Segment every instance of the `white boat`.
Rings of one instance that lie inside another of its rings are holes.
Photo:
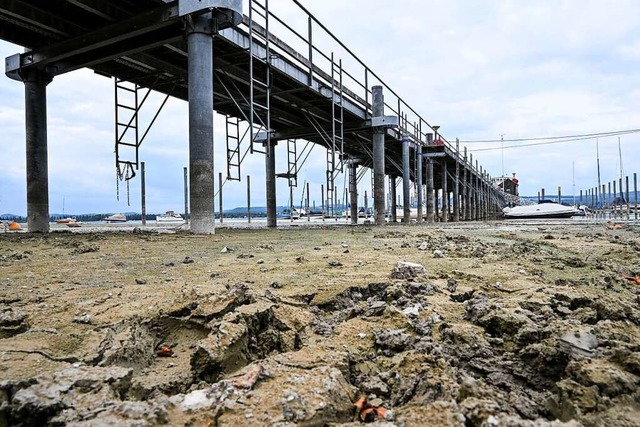
[[[114,214],[104,218],[105,221],[109,223],[115,223],[126,222],[127,220],[126,216],[124,214],[118,213],[120,214]]]
[[[182,223],[184,222],[184,218],[178,213],[174,211],[168,211],[164,214],[161,214],[156,216],[156,223],[159,224],[165,224],[169,223],[171,224]]]
[[[503,209],[503,216],[506,218],[519,218],[523,219],[534,218],[569,218],[578,215],[579,211],[575,207],[562,205],[554,202],[545,202],[532,205],[526,205],[511,207],[507,207]]]

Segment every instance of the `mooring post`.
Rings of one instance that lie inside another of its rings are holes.
[[[223,176],[221,172],[219,174],[219,188],[218,192],[219,198],[219,214],[220,221],[221,225],[223,222]]]
[[[293,213],[295,208],[294,204],[293,195],[293,186],[289,185],[289,210],[290,222],[293,223],[294,219],[294,215]]]
[[[48,162],[47,123],[47,107],[46,88],[52,79],[48,74],[40,71],[31,71],[22,76],[25,87],[25,119],[26,153],[27,197],[27,223],[29,232],[37,232],[48,233],[50,229],[49,220]]]
[[[251,223],[251,192],[250,175],[247,175],[247,215],[248,223]]]
[[[557,187],[558,193],[558,204],[562,204],[561,191],[561,186],[559,186]]]
[[[306,211],[307,221],[310,222],[310,184],[308,181],[306,184],[306,195],[307,193],[306,202]]]
[[[267,228],[277,228],[276,209],[276,193],[275,152],[276,144],[272,141],[265,146],[265,167],[266,177],[265,181],[266,187],[265,197],[266,195],[267,219]]]
[[[348,166],[349,171],[349,193],[351,224],[356,226],[358,222],[358,203],[357,180],[357,163],[352,158]]]
[[[580,205],[584,204],[582,203],[583,199],[583,190],[580,190],[579,197],[579,201]],[[604,192],[603,193],[604,195]]]
[[[410,145],[408,136],[404,135],[402,138],[402,156],[403,160],[402,164],[403,172],[402,180],[403,188],[403,221],[406,225],[410,223],[411,204],[410,199],[411,188],[410,167]]]
[[[189,132],[190,195],[192,220],[191,225],[191,232],[197,234],[211,234],[215,233],[214,206],[213,121],[213,44],[212,13],[207,13],[200,15],[192,15],[187,18],[188,68]]]
[[[628,221],[630,218],[630,200],[629,195],[630,197],[629,186],[629,177],[625,175],[625,192],[626,196],[625,200],[626,204],[626,215]]]
[[[635,173],[633,174],[634,188],[634,217],[636,221],[638,218],[638,206],[637,187],[637,174]]]
[[[616,180],[613,180],[613,196],[612,207],[614,214],[614,218],[617,218],[617,212],[616,203],[614,203],[614,202],[617,197],[618,192],[617,191],[617,184]]]
[[[189,202],[188,195],[189,197],[188,186],[188,171],[187,167],[183,167],[184,195],[184,214],[185,224],[189,224]]]
[[[541,198],[544,199],[545,199],[545,190],[543,187],[541,190]]]
[[[365,218],[368,218],[369,214],[368,211],[369,213],[368,197],[367,190],[365,190],[364,195],[364,204],[365,214]]]
[[[326,212],[325,207],[324,187],[324,186],[325,185],[321,184],[321,204],[322,216],[322,220],[325,221]]]
[[[374,200],[375,224],[379,226],[385,225],[385,152],[385,129],[380,127],[374,127],[373,134],[373,152],[374,186],[374,192],[373,196]],[[383,86],[372,86],[372,107],[373,117],[380,117],[384,116],[384,107]]]
[[[391,201],[390,206],[390,221],[393,223],[397,222],[397,197],[396,186],[397,180],[395,176],[389,176],[390,196]]]
[[[418,141],[417,150],[416,168],[417,198],[417,223],[423,223],[423,162],[422,145],[421,141]]]
[[[612,200],[611,194],[612,190],[612,183],[610,182],[608,182],[607,196],[606,205],[609,210],[610,206],[609,206]],[[605,203],[603,203],[603,212],[605,208]],[[609,212],[610,217],[611,216],[611,212]]]
[[[145,170],[145,162],[141,162],[141,221],[143,226],[147,225],[146,224],[146,188],[145,179],[146,175]]]

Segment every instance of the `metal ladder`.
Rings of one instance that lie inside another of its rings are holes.
[[[250,95],[249,99],[250,109],[249,121],[250,125],[250,153],[257,152],[267,153],[254,147],[257,135],[261,132],[266,132],[266,139],[263,143],[269,145],[271,141],[271,116],[270,111],[271,91],[270,58],[271,54],[269,36],[269,15],[268,0],[264,0],[264,6],[256,0],[249,0],[249,51]],[[264,58],[256,53],[262,46],[255,42],[259,41],[263,42],[265,51]],[[261,64],[264,68],[262,73],[255,69]]]
[[[148,125],[141,136],[139,113],[153,90],[149,88],[144,88],[135,83],[122,80],[114,77],[115,109],[115,145],[117,197],[119,201],[119,182],[123,180],[127,182],[127,198],[129,203],[129,181],[134,178],[139,167],[139,148],[171,95],[176,84],[168,91]],[[140,91],[146,91],[142,97]]]
[[[139,85],[115,78],[114,80],[115,88],[115,152],[117,181],[124,180],[128,181],[134,177],[139,164],[139,147],[140,143],[139,132],[139,117],[138,113],[140,108],[139,89]],[[119,188],[117,196],[119,201]]]
[[[288,139],[287,142],[287,155],[288,165],[287,172],[288,184],[290,188],[297,188],[298,178],[298,166],[297,147],[297,143],[295,139]]]
[[[333,52],[331,55],[331,98],[332,125],[331,146],[327,151],[327,167],[326,171],[327,185],[327,200],[332,201],[331,213],[334,214],[334,206],[336,202],[335,181],[338,173],[344,172],[344,162],[341,155],[344,151],[344,120],[343,97],[343,80],[342,61],[340,60],[336,63]],[[336,152],[341,153],[336,160]]]

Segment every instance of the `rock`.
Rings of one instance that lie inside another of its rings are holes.
[[[272,283],[271,281],[270,287],[274,288],[275,289],[280,289],[284,286],[279,282],[277,281],[273,281]]]
[[[373,301],[369,306],[364,313],[364,316],[370,317],[374,316],[378,316],[382,315],[387,306],[387,304],[383,301]]]
[[[596,350],[598,346],[598,341],[596,336],[583,329],[565,333],[559,340],[559,345],[567,350],[575,357],[594,357],[596,354]]]
[[[86,314],[81,316],[75,317],[72,319],[73,323],[86,324],[91,324],[93,323],[93,319],[91,315],[90,314]]]
[[[434,250],[433,255],[434,258],[444,258],[444,252],[441,250]]]
[[[583,361],[571,361],[567,367],[567,371],[576,382],[586,387],[597,386],[600,392],[604,395],[612,398],[622,394],[632,393],[638,390],[638,377],[630,373],[621,370],[604,360],[591,359]]]
[[[221,250],[220,252],[223,253],[227,253],[232,252],[232,249],[226,246],[224,246]]]
[[[390,354],[404,351],[414,343],[414,338],[403,331],[404,330],[396,330],[374,331],[375,345],[378,349],[382,350],[384,354]]]
[[[73,420],[80,421],[74,415],[82,411],[88,419],[94,418],[99,414],[90,412],[110,401],[116,400],[127,392],[131,384],[132,370],[116,367],[105,368],[93,367],[73,367],[55,373],[51,375],[43,375],[35,378],[30,381],[14,385],[14,391],[9,400],[2,406],[9,425],[44,425],[56,420],[57,426]]]
[[[135,283],[138,285],[143,285],[147,283],[147,281],[143,279],[135,279]]]
[[[147,325],[139,319],[135,318],[133,320],[120,323],[105,329],[105,335],[102,340],[101,346],[102,356],[98,364],[100,366],[112,366],[114,365],[129,368],[145,368],[151,366],[155,361],[154,349],[156,342],[155,334],[152,334]]]
[[[17,309],[7,306],[3,306],[0,310],[0,339],[7,338],[19,334],[28,330],[29,328],[29,324],[27,320],[27,315]]]
[[[254,258],[254,255],[252,254],[246,253],[242,253],[237,256],[237,259],[247,259]]]
[[[427,242],[423,242],[418,246],[418,250],[425,251],[429,249],[430,247],[430,246]]]
[[[187,256],[187,258],[186,256],[182,262],[184,264],[190,264],[194,263],[194,260],[191,258]]]
[[[332,260],[333,261],[329,261],[328,264],[329,267],[339,267],[344,265],[342,263],[338,261]]]
[[[409,317],[415,318],[419,317],[419,313],[422,308],[423,308],[421,304],[418,303],[414,305],[406,308],[403,311],[404,314]]]
[[[447,281],[447,285],[446,289],[452,294],[456,292],[457,288],[457,283],[456,279],[452,278],[449,278]]]
[[[372,393],[378,396],[383,396],[388,397],[390,392],[388,387],[386,383],[381,380],[379,376],[375,376],[370,378],[364,382],[359,385],[365,393],[371,394]]]
[[[414,279],[420,276],[425,276],[427,273],[426,268],[420,264],[408,262],[397,262],[395,267],[391,274],[391,279]]]
[[[255,301],[255,298],[249,289],[248,285],[244,283],[238,283],[228,288],[226,294],[220,295],[215,295],[210,297],[206,300],[198,303],[198,309],[206,319],[210,320],[214,318],[220,318],[241,306],[251,304]]]
[[[266,262],[262,259],[258,259],[256,263],[256,264],[260,265],[265,263]]]

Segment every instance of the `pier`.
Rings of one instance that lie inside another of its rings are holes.
[[[264,155],[266,176],[267,227],[276,227],[276,178],[287,179],[291,188],[298,186],[298,173],[313,150],[326,152],[326,178],[322,197],[333,207],[342,196],[335,183],[339,174],[349,173],[351,210],[358,212],[357,184],[370,168],[375,224],[385,224],[387,176],[395,183],[401,177],[404,210],[402,222],[410,223],[409,201],[412,185],[417,193],[418,222],[486,220],[508,203],[505,194],[495,186],[489,175],[457,142],[447,140],[441,131],[406,102],[323,24],[296,0],[290,2],[305,16],[307,32],[300,33],[269,9],[268,0],[250,0],[245,11],[240,0],[168,1],[156,0],[88,0],[16,0],[0,4],[0,38],[27,49],[7,58],[5,75],[25,85],[28,231],[49,232],[46,99],[46,89],[60,75],[85,67],[114,80],[116,171],[123,180],[134,178],[140,166],[138,151],[148,131],[139,126],[138,119],[149,89],[189,102],[189,205],[191,232],[199,234],[214,233],[215,177],[213,166],[213,111],[226,116],[227,180],[241,180],[245,173],[241,167],[247,155]],[[329,39],[350,57],[346,59],[320,49],[314,41],[320,36]],[[275,151],[287,149],[288,169],[282,172],[275,171]],[[395,214],[396,197],[392,199],[391,213]],[[282,34],[270,31],[276,23]],[[355,69],[343,67],[347,60]],[[293,45],[306,47],[300,52]]]

